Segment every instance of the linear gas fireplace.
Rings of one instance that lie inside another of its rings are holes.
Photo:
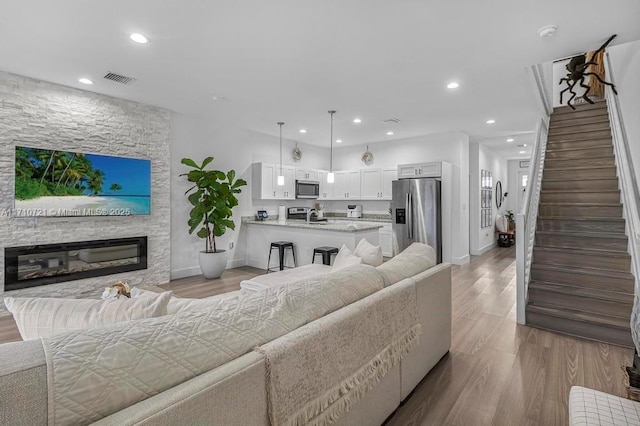
[[[5,291],[61,282],[138,270],[147,268],[147,237],[126,238],[28,246],[5,248]]]

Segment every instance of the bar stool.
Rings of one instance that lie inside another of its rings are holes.
[[[322,255],[323,263],[325,265],[331,265],[331,255],[339,253],[339,249],[335,247],[323,246],[315,248],[314,249],[312,263],[315,263],[315,257],[318,253]]]
[[[297,265],[295,254],[294,245],[292,242],[284,241],[271,242],[266,273],[268,273],[275,269],[270,267],[270,262],[272,250],[277,247],[279,255],[279,270],[281,271],[285,268],[284,264],[285,250],[286,248],[290,249],[292,254],[295,268]],[[291,268],[290,266],[286,268]]]

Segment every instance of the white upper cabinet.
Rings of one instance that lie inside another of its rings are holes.
[[[393,180],[397,179],[397,169],[393,168],[394,169],[365,169],[361,170],[361,199],[366,200],[391,200],[392,196],[391,189]]]
[[[292,166],[283,166],[282,170],[285,180],[285,186],[277,186],[277,178],[280,172],[280,166],[272,163],[254,163],[252,167],[252,195],[254,199],[261,199],[265,200],[272,199],[295,199],[295,168]]]
[[[398,165],[398,178],[400,179],[404,178],[421,177],[440,177],[442,174],[442,162],[432,162],[430,163],[421,163],[402,165]]]
[[[319,194],[318,199],[325,200],[332,199],[334,191],[334,184],[329,184],[327,181],[327,176],[329,172],[325,170],[318,170],[317,175],[319,183]]]
[[[361,173],[361,196],[363,200],[374,199],[380,199],[381,195],[381,179],[382,173],[381,169],[363,169]]]
[[[314,169],[310,169],[296,168],[295,171],[295,179],[297,180],[318,181],[318,171]]]
[[[284,177],[284,186],[277,186],[277,177],[280,172],[280,168],[277,164],[276,169],[276,173],[275,177],[276,183],[275,190],[276,188],[276,199],[295,199],[295,168],[292,166],[282,166],[282,173]]]
[[[333,185],[333,196],[330,198],[336,200],[341,200],[345,199],[350,200],[356,200],[361,199],[361,185],[360,170],[347,170],[343,171],[338,171],[334,172],[335,177],[335,181]]]

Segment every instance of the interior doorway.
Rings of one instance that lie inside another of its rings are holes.
[[[518,212],[522,211],[523,204],[526,190],[528,182],[528,171],[518,171],[518,200],[517,198],[518,205]]]

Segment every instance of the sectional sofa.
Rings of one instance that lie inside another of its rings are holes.
[[[210,320],[212,314],[185,312],[148,320],[134,321],[72,333],[57,340],[32,340],[0,345],[0,424],[23,425],[60,424],[139,425],[173,425],[177,424],[242,425],[294,424],[274,416],[275,384],[277,370],[266,349],[280,350],[286,358],[288,345],[305,345],[333,330],[343,330],[351,316],[373,320],[386,299],[397,298],[400,294],[415,296],[420,335],[408,348],[408,353],[400,353],[395,362],[382,360],[370,364],[379,369],[376,378],[361,386],[367,370],[356,380],[345,404],[343,395],[329,400],[343,405],[329,417],[312,417],[325,408],[307,412],[308,423],[320,424],[381,425],[448,351],[451,343],[451,266],[445,263],[433,266],[432,260],[400,255],[377,268],[356,266],[318,277],[298,287],[294,284],[252,296],[263,301],[273,296],[289,309],[302,303],[298,295],[340,282],[336,289],[343,292],[351,285],[371,285],[358,281],[380,279],[382,284],[364,297],[351,301],[274,339],[267,339],[245,353],[206,371],[200,372],[168,388],[149,392],[149,398],[134,397],[131,403],[121,404],[137,389],[129,383],[119,391],[99,393],[106,375],[92,379],[94,371],[82,363],[91,364],[91,352],[81,352],[93,344],[102,348],[95,361],[109,364],[140,356],[128,344],[161,329],[160,337],[170,335],[175,328],[183,330],[193,324]],[[87,360],[78,359],[76,375],[70,372],[78,399],[92,391],[104,399],[105,410],[84,414],[83,409],[72,397],[64,399],[51,396],[52,388],[60,389],[50,371],[65,362],[84,353],[89,354]],[[224,295],[212,300],[219,302],[214,309],[227,309],[237,303],[243,307],[242,295],[237,294],[225,301]],[[298,376],[292,371],[290,384],[284,383],[285,392],[305,389],[304,374]],[[347,345],[327,358],[358,356],[359,347]],[[60,346],[64,341],[67,358],[58,361],[52,354]],[[347,336],[374,341],[374,333],[362,337],[357,330],[349,330]],[[203,336],[179,336],[178,344],[182,346]],[[132,352],[113,352],[116,359],[109,359],[110,349],[119,345]],[[173,375],[172,367],[153,371],[159,377]],[[67,408],[75,410],[74,417],[54,416]],[[108,387],[128,380],[114,375]],[[114,412],[112,399],[120,400],[120,406]],[[138,371],[131,369],[131,381],[137,380]],[[178,357],[175,366],[188,370]],[[356,321],[349,327],[367,326]],[[125,336],[124,344],[113,336]],[[405,314],[396,307],[398,318]],[[328,372],[319,370],[318,377]],[[150,366],[156,361],[148,357]],[[319,312],[316,305],[310,311]]]

